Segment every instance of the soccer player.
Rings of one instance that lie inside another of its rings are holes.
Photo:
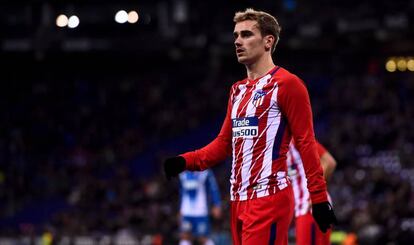
[[[181,202],[180,209],[180,228],[181,232],[179,245],[191,245],[193,239],[198,239],[198,244],[205,245],[214,245],[213,241],[207,237],[210,233],[209,210],[209,203],[212,203],[211,215],[215,218],[220,218],[221,214],[221,204],[220,193],[213,172],[208,169],[201,172],[196,172],[184,171],[179,175],[180,183],[180,198]]]
[[[212,142],[203,148],[166,159],[164,163],[164,170],[167,177],[175,176],[186,169],[194,171],[204,170],[224,160],[231,154],[233,159],[230,181],[231,215],[230,219],[233,245],[281,244],[288,244],[288,228],[293,216],[294,202],[292,187],[288,177],[286,160],[290,142],[293,137],[304,164],[312,205],[313,215],[322,232],[326,232],[336,220],[333,210],[327,198],[325,182],[317,151],[313,128],[313,121],[309,95],[303,81],[285,69],[274,64],[272,54],[276,47],[281,29],[275,17],[267,13],[250,9],[241,12],[237,12],[234,17],[235,24],[233,33],[237,61],[245,66],[247,73],[246,78],[233,84],[229,97],[226,115],[220,133]]]
[[[316,245],[330,245],[330,229],[325,234],[318,228],[311,214],[311,201],[309,196],[309,192],[307,188],[307,181],[301,157],[294,144],[293,140],[289,147],[289,151],[287,155],[288,174],[291,179],[294,192],[295,202],[295,216],[296,244],[299,245],[307,245],[311,244]],[[317,141],[317,148],[326,181],[330,178],[336,166],[336,161],[330,153]]]

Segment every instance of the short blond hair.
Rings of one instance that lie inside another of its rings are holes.
[[[246,20],[250,20],[257,21],[257,25],[259,30],[260,31],[262,36],[271,35],[275,37],[275,41],[273,45],[272,46],[272,53],[273,53],[279,40],[279,36],[281,31],[281,27],[275,17],[267,13],[262,11],[258,11],[251,8],[248,8],[244,11],[242,11],[236,12],[233,21],[236,23],[241,22]]]

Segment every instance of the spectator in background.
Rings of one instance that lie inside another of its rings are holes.
[[[180,180],[181,199],[180,210],[180,228],[181,232],[179,245],[188,245],[192,244],[192,240],[197,239],[199,243],[197,244],[206,245],[214,245],[213,241],[208,238],[210,232],[209,209],[209,203],[212,203],[211,213],[214,218],[221,218],[221,206],[220,193],[213,172],[210,170],[206,170],[201,172],[194,172],[186,171],[180,174],[179,178]]]
[[[289,151],[287,155],[288,174],[291,179],[294,192],[295,202],[295,217],[296,245],[303,245],[313,244],[318,245],[330,245],[330,235],[331,231],[324,233],[317,227],[317,225],[312,216],[311,209],[311,201],[308,189],[307,188],[307,180],[304,169],[302,160],[298,150],[296,148],[293,141],[289,144]],[[317,147],[320,158],[322,168],[323,168],[325,180],[328,181],[336,167],[336,161],[330,153],[317,141]]]

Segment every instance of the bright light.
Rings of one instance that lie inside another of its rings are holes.
[[[69,18],[68,23],[68,27],[71,28],[75,28],[79,25],[80,21],[78,17],[75,15],[73,15]]]
[[[121,10],[117,12],[115,16],[115,21],[118,23],[124,23],[128,21],[128,14],[125,10]]]
[[[405,59],[406,58],[400,58],[397,63],[397,69],[400,71],[406,71],[407,67],[407,63]]]
[[[407,69],[410,71],[414,71],[414,59],[412,58],[410,58],[407,63]]]
[[[394,60],[392,59],[391,59],[387,61],[385,67],[388,72],[395,72],[397,67],[397,66]]]
[[[59,27],[64,27],[68,25],[68,19],[66,15],[63,14],[59,15],[56,19],[56,25]]]
[[[138,13],[135,11],[130,11],[128,14],[128,22],[131,23],[136,23],[138,21],[139,17]]]

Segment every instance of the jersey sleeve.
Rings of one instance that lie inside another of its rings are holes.
[[[291,132],[297,148],[301,156],[308,182],[307,186],[311,196],[312,203],[318,203],[327,201],[326,188],[326,183],[323,176],[323,171],[320,162],[313,127],[313,119],[309,95],[304,83],[300,79],[293,75],[292,74],[279,83],[278,104],[279,105],[283,115],[287,118],[289,128]]]
[[[231,133],[232,129],[231,122],[231,110],[232,100],[230,96],[227,108],[227,112],[220,132],[216,138],[210,143],[204,147],[200,149],[182,154],[180,155],[185,158],[186,164],[186,169],[193,171],[201,171],[213,166],[218,163],[225,160],[227,156],[231,155],[231,147],[232,137]]]

